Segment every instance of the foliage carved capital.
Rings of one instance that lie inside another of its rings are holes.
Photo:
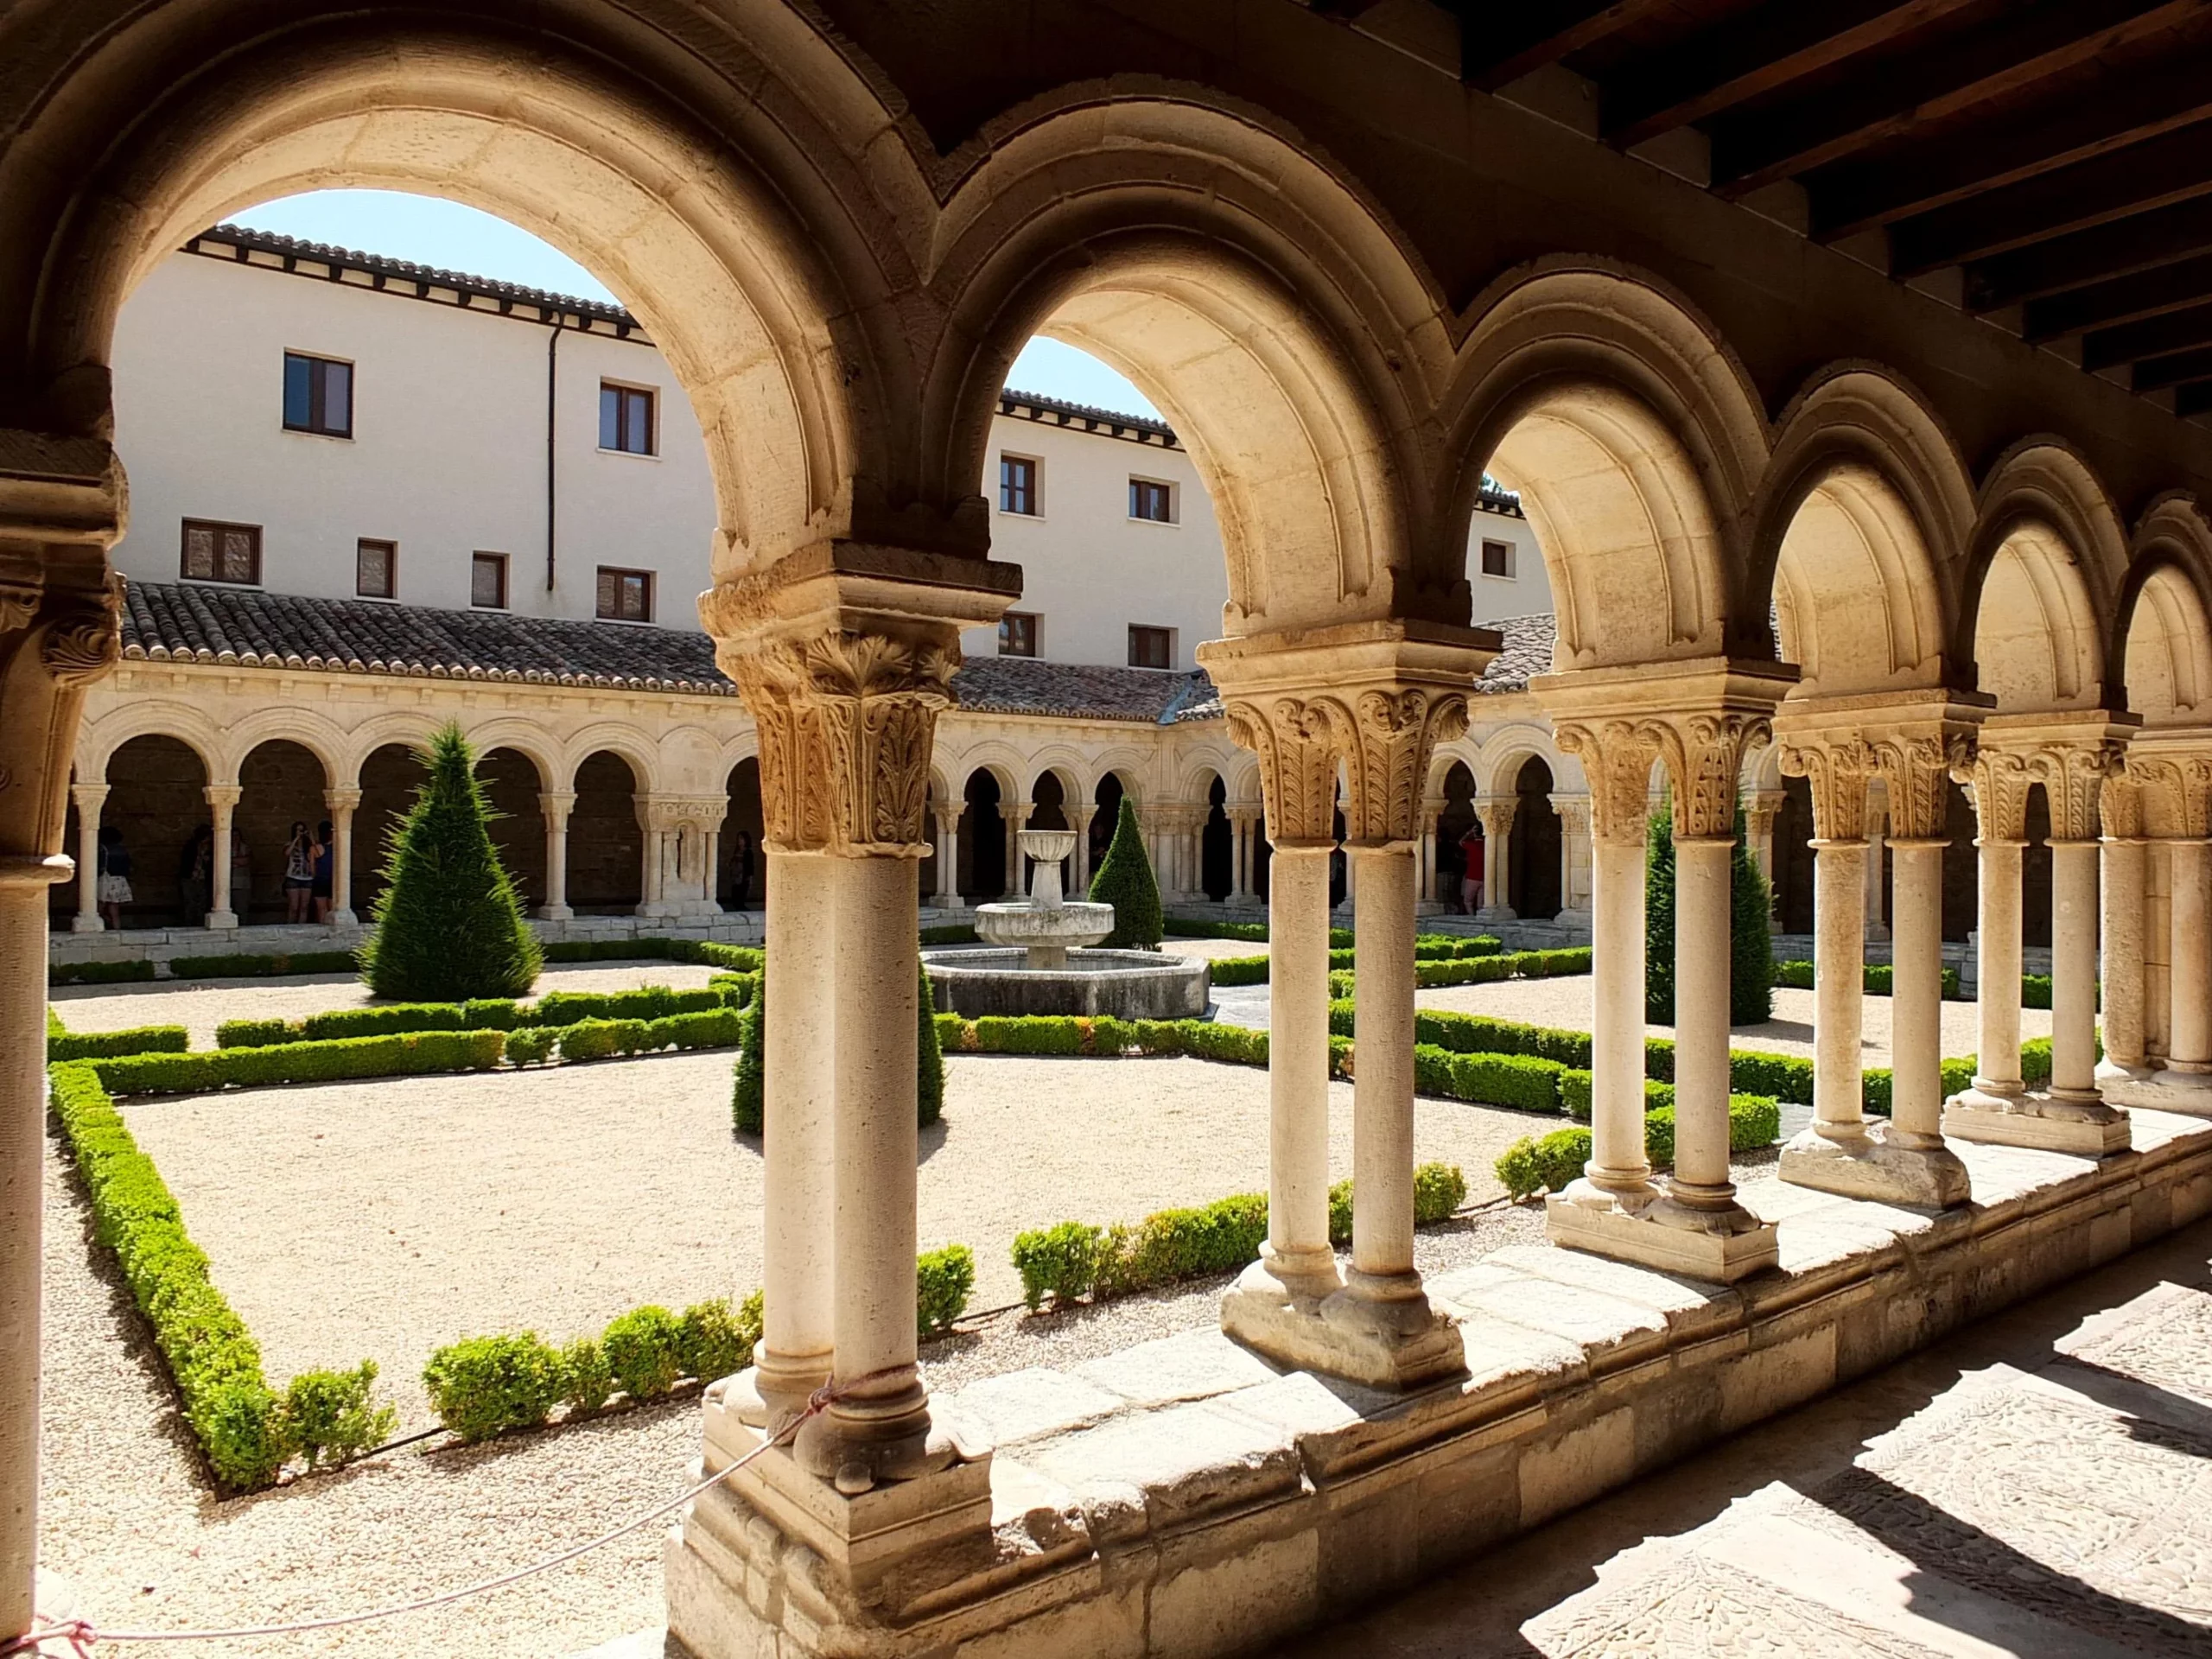
[[[2140,833],[2145,810],[2155,804],[2160,823],[2173,827],[2183,839],[2202,839],[2212,835],[2212,754],[2130,753],[2124,764],[2121,790],[2107,789],[2107,795],[2131,794],[2136,804],[2135,833]],[[2124,833],[2113,827],[2110,833]]]
[[[1676,839],[1733,837],[1738,798],[1738,783],[1744,753],[1772,740],[1772,722],[1767,716],[1730,712],[1672,716],[1652,721],[1659,754],[1666,762],[1673,786],[1673,830]]]
[[[1948,784],[1954,774],[1971,769],[1974,750],[1971,740],[1961,734],[1924,734],[1883,737],[1873,744],[1887,799],[1891,836],[1902,840],[1935,840],[1943,836],[1948,819]]]
[[[1421,793],[1435,745],[1462,736],[1467,727],[1467,702],[1462,693],[1414,687],[1366,690],[1353,698],[1344,727],[1348,738],[1345,759],[1350,790],[1345,810],[1349,842],[1376,846],[1412,841],[1419,834]]]
[[[1821,734],[1786,739],[1778,745],[1778,764],[1784,775],[1806,778],[1811,791],[1815,834],[1825,842],[1863,842],[1867,830],[1869,785],[1879,772],[1879,755],[1874,747],[1859,736]]]
[[[1272,842],[1333,842],[1337,768],[1350,714],[1335,698],[1281,696],[1227,699],[1224,706],[1232,739],[1257,758],[1268,834]]]
[[[1583,721],[1563,720],[1555,723],[1555,738],[1561,751],[1578,759],[1587,781],[1594,837],[1599,842],[1643,842],[1649,810],[1650,771],[1661,751],[1660,732],[1656,722],[1624,719]]]

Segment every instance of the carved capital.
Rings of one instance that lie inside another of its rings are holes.
[[[2082,743],[2046,746],[2032,762],[2045,791],[2049,810],[2050,839],[2055,842],[2092,842],[2099,836],[2099,805],[2106,780],[2122,767],[2126,747],[2115,741],[2101,741]]]
[[[1806,778],[1810,787],[1815,836],[1829,842],[1863,842],[1867,830],[1869,785],[1879,768],[1877,749],[1860,737],[1843,735],[1809,735],[1783,739],[1778,748],[1779,768],[1787,775]],[[1773,820],[1770,809],[1767,820],[1770,828]]]
[[[2131,753],[2125,760],[2121,791],[2133,795],[2136,807],[2136,833],[2140,833],[2145,817],[2154,816],[2158,823],[2186,839],[2202,839],[2212,835],[2212,755],[2197,753],[2153,750]]]
[[[1553,806],[1560,821],[1562,835],[1566,836],[1586,838],[1591,833],[1591,806],[1588,799],[1577,798],[1554,798]]]
[[[541,810],[549,826],[556,830],[565,830],[577,798],[574,791],[542,791],[540,796]]]
[[[242,797],[242,785],[235,784],[223,785],[210,784],[203,786],[203,798],[211,808],[232,809],[236,807]]]
[[[363,797],[363,790],[357,786],[334,786],[325,790],[325,808],[334,814],[352,812],[360,805]]]
[[[1467,723],[1467,701],[1459,692],[1406,687],[1367,690],[1352,699],[1344,728],[1348,739],[1344,765],[1351,788],[1345,810],[1349,842],[1367,846],[1409,842],[1419,833],[1419,804],[1434,745],[1463,735]]]
[[[1650,810],[1649,779],[1660,751],[1660,734],[1656,722],[1620,719],[1585,722],[1563,721],[1555,725],[1555,738],[1561,751],[1578,759],[1587,781],[1594,838],[1600,842],[1643,842]]]
[[[119,614],[123,588],[122,577],[111,573],[100,587],[51,595],[45,613],[46,625],[41,644],[41,661],[49,677],[64,689],[80,690],[95,683],[111,672],[120,658]]]
[[[1349,723],[1349,714],[1334,699],[1287,696],[1230,699],[1224,704],[1232,740],[1254,753],[1258,760],[1264,813],[1270,841],[1277,842],[1333,841],[1337,769],[1342,728]]]
[[[1874,746],[1887,799],[1891,836],[1900,840],[1932,840],[1942,837],[1948,818],[1948,782],[1956,773],[1971,770],[1974,753],[1972,741],[1962,734],[1922,734],[1883,736]]]
[[[1677,839],[1733,837],[1738,776],[1745,753],[1771,741],[1771,721],[1764,716],[1730,712],[1679,715],[1654,720],[1659,753],[1666,763],[1673,785],[1673,830]]]
[[[2105,779],[2100,804],[2101,830],[2107,839],[2137,841],[2144,836],[2143,789],[2134,777],[2132,760]]]
[[[952,702],[949,683],[958,663],[957,648],[841,628],[799,639],[781,639],[726,663],[759,727],[763,813],[766,842],[779,851],[824,850],[844,855],[926,855],[925,824],[936,718]]]
[[[1517,800],[1492,798],[1476,801],[1474,810],[1477,817],[1483,825],[1485,837],[1491,840],[1510,836],[1517,812]]]
[[[1986,746],[1978,747],[1970,758],[1953,770],[1952,778],[1971,791],[1980,841],[1999,842],[2024,841],[2029,791],[2037,779],[2025,755],[2014,750]]]

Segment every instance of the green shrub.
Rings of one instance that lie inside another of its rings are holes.
[[[1814,963],[1810,961],[1793,959],[1777,963],[1775,968],[1775,982],[1778,987],[1811,990],[1814,987]]]
[[[950,1329],[968,1305],[976,1281],[976,1265],[972,1251],[965,1245],[956,1243],[921,1254],[917,1262],[918,1334],[923,1339]]]
[[[1269,936],[1266,925],[1223,922],[1170,917],[1163,919],[1163,931],[1166,935],[1191,938],[1210,938],[1266,942]]]
[[[418,1075],[489,1068],[497,1065],[505,1045],[500,1032],[455,1032],[410,1033],[176,1054],[149,1054],[92,1061],[104,1088],[116,1095],[197,1093],[229,1086],[247,1087],[397,1075]]]
[[[1745,813],[1739,801],[1735,815],[1731,862],[1731,933],[1732,944],[1730,997],[1732,1026],[1758,1025],[1771,1020],[1775,964],[1771,940],[1772,893],[1749,849]]]
[[[149,982],[157,977],[155,966],[149,960],[92,962],[50,966],[48,981],[54,985]]]
[[[599,1342],[616,1382],[636,1402],[665,1397],[685,1371],[681,1355],[681,1329],[677,1319],[664,1307],[646,1304],[612,1320],[602,1333]]]
[[[371,1395],[378,1369],[373,1361],[365,1360],[353,1371],[313,1370],[295,1375],[288,1386],[282,1408],[283,1436],[291,1452],[304,1458],[309,1468],[343,1465],[380,1446],[390,1436],[397,1415],[394,1408],[376,1406]]]
[[[976,943],[979,938],[972,925],[955,924],[919,929],[918,942],[922,946]]]
[[[50,1009],[47,1057],[49,1063],[157,1052],[183,1053],[189,1050],[189,1033],[182,1026],[153,1026],[95,1033],[75,1033],[54,1028],[58,1024]]]
[[[1349,1247],[1353,1239],[1353,1181],[1348,1179],[1332,1184],[1328,1196],[1328,1236],[1332,1243],[1338,1248]]]
[[[1143,842],[1134,802],[1123,797],[1114,836],[1090,887],[1088,897],[1091,901],[1111,904],[1115,909],[1115,927],[1102,945],[1109,949],[1156,949],[1164,931],[1159,891]]]
[[[946,1071],[934,1014],[933,992],[927,974],[917,958],[917,1125],[925,1128],[941,1120],[944,1104]]]
[[[1216,986],[1241,986],[1268,982],[1270,958],[1264,955],[1249,957],[1217,958],[1211,964],[1211,982]]]
[[[518,1066],[543,1063],[550,1058],[559,1036],[557,1030],[525,1027],[505,1033],[505,1057],[510,1064]]]
[[[748,1135],[764,1134],[766,1096],[765,1058],[766,978],[764,969],[755,975],[751,999],[740,1009],[717,1011],[715,1030],[727,1033],[711,1044],[684,1042],[673,1018],[657,1024],[670,1033],[661,1046],[671,1040],[681,1046],[736,1045],[740,1051],[733,1072],[732,1113],[734,1132]],[[918,997],[917,1034],[917,1122],[923,1127],[938,1121],[942,1112],[944,1083],[943,1051],[934,1039],[940,1026],[931,1013],[925,971],[918,966]]]
[[[1417,1045],[1414,1051],[1416,1088],[1424,1094],[1549,1115],[1560,1110],[1559,1078],[1564,1068],[1556,1062],[1529,1055],[1459,1054],[1440,1048]]]
[[[454,1002],[418,1002],[339,1010],[308,1016],[299,1023],[297,1040],[326,1040],[405,1032],[464,1029],[468,1024],[461,1004]]]
[[[569,1385],[563,1356],[531,1332],[517,1335],[467,1338],[436,1350],[425,1365],[423,1382],[433,1408],[444,1427],[467,1441],[479,1441],[508,1430],[542,1426],[555,1404],[564,1397]]]
[[[1654,1170],[1669,1168],[1674,1162],[1676,1112],[1673,1106],[1648,1109],[1644,1120],[1645,1159]]]
[[[1267,1232],[1267,1200],[1264,1194],[1239,1194],[1202,1206],[1158,1211],[1132,1229],[1118,1230],[1110,1241],[1115,1246],[1097,1274],[1101,1294],[1117,1294],[1155,1287],[1191,1277],[1238,1269],[1255,1259]]]
[[[1541,1138],[1523,1137],[1501,1154],[1495,1166],[1496,1175],[1514,1199],[1526,1199],[1541,1191],[1560,1192],[1580,1175],[1591,1155],[1591,1131],[1582,1128],[1569,1128],[1551,1132]]]
[[[1414,1172],[1414,1218],[1417,1225],[1436,1224],[1452,1217],[1465,1201],[1468,1184],[1459,1166],[1432,1161],[1417,1166]]]
[[[1592,1113],[1592,1074],[1585,1070],[1563,1069],[1559,1077],[1559,1088],[1561,1111],[1579,1122],[1590,1122]],[[1647,1077],[1644,1084],[1646,1112],[1661,1108],[1671,1109],[1675,1097],[1673,1084]]]
[[[677,1357],[681,1373],[705,1383],[732,1375],[749,1365],[760,1333],[756,1321],[749,1329],[742,1311],[734,1311],[726,1297],[698,1302],[686,1308],[677,1323]]]
[[[1733,1051],[1730,1056],[1730,1086],[1732,1092],[1766,1096],[1809,1105],[1813,1100],[1814,1065],[1808,1058],[1754,1052]]]
[[[733,1127],[735,1133],[759,1135],[765,1128],[765,975],[749,1004],[742,1010],[740,1033],[740,1052],[734,1069],[732,1105]]]
[[[177,978],[273,977],[355,972],[359,965],[356,954],[346,950],[311,952],[220,954],[173,958],[167,964],[172,975]]]
[[[2052,976],[2046,975],[2024,975],[2022,979],[2021,1006],[2025,1008],[2050,1009],[2053,985]]]
[[[568,1343],[560,1352],[563,1396],[573,1414],[584,1416],[602,1410],[614,1389],[613,1374],[597,1340],[581,1337]]]
[[[1730,1145],[1732,1151],[1755,1150],[1771,1146],[1780,1135],[1781,1119],[1779,1103],[1772,1098],[1755,1095],[1738,1094],[1730,1096]]]
[[[530,990],[541,971],[542,950],[489,835],[490,809],[474,770],[475,758],[456,725],[449,724],[435,734],[423,760],[429,775],[392,840],[370,938],[361,951],[364,978],[377,995],[395,999],[454,1001],[470,998],[518,996]]]
[[[216,1030],[216,1045],[219,1049],[272,1046],[302,1040],[300,1030],[296,1024],[280,1018],[249,1018],[222,1021]]]
[[[1058,1303],[1066,1303],[1090,1293],[1096,1279],[1103,1230],[1071,1220],[1046,1229],[1027,1230],[1016,1236],[1012,1246],[1012,1262],[1022,1281],[1025,1302],[1031,1312],[1036,1312],[1048,1294]]]

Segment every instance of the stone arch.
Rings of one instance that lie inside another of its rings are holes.
[[[1517,493],[1546,561],[1558,620],[1554,669],[1608,667],[1735,653],[1767,655],[1765,615],[1745,616],[1739,602],[1749,559],[1751,509],[1768,460],[1768,427],[1748,374],[1712,327],[1655,278],[1607,260],[1564,256],[1539,261],[1503,276],[1484,295],[1440,416],[1447,442],[1449,520],[1459,528],[1454,556],[1464,564],[1466,531],[1485,472]]]
[[[1929,690],[1947,683],[1956,673],[1948,658],[1954,600],[1975,517],[1971,481],[1954,442],[1916,391],[1878,367],[1840,363],[1821,372],[1784,410],[1774,454],[1759,497],[1745,612],[1755,615],[1770,598],[1779,624],[1778,653],[1802,671],[1796,697]]]
[[[1381,215],[1306,144],[1253,111],[1218,109],[1219,94],[1196,88],[1134,99],[1104,86],[1066,88],[1003,118],[968,153],[972,163],[938,224],[935,280],[950,298],[952,335],[975,343],[970,353],[947,355],[928,390],[933,445],[948,499],[974,496],[1004,374],[1027,339],[1041,332],[1095,354],[1133,380],[1173,423],[1210,493],[1229,567],[1225,632],[1233,635],[1393,614],[1465,621],[1466,590],[1456,566],[1443,593],[1432,592],[1414,555],[1403,445],[1446,368],[1438,301]]]
[[[520,754],[536,768],[537,785],[542,791],[564,787],[565,772],[557,741],[552,739],[542,721],[518,716],[503,716],[464,727],[464,736],[480,760],[501,749]]]
[[[2108,624],[2128,568],[2127,538],[2108,493],[2084,461],[2059,440],[2042,436],[2017,445],[1993,468],[1981,492],[1959,625],[1963,646],[1954,654],[1975,664],[1980,690],[1995,694],[2001,713],[2094,709],[2107,702],[2105,641],[2113,634]]]
[[[223,735],[206,712],[188,704],[147,697],[121,702],[97,719],[85,722],[79,732],[74,754],[77,783],[111,782],[106,768],[124,745],[140,736],[167,736],[185,746],[199,760],[207,782],[219,782],[218,759],[223,753]]]
[[[334,775],[339,782],[356,786],[362,785],[364,768],[378,750],[393,745],[416,750],[425,747],[443,722],[440,715],[426,709],[404,709],[377,715],[350,730],[342,765]]]
[[[660,787],[658,756],[653,743],[638,728],[623,723],[597,722],[569,736],[563,744],[563,787],[573,789],[575,778],[586,760],[602,750],[618,755],[631,767],[638,793],[649,793]]]
[[[639,798],[651,791],[650,763],[628,748],[607,742],[591,744],[581,739],[570,746],[575,758],[569,785],[575,796],[569,820],[567,885],[568,902],[579,913],[629,913],[646,900],[644,861],[647,838],[639,816]]]
[[[705,435],[718,505],[711,565],[717,580],[851,527],[855,498],[884,501],[905,492],[889,482],[898,377],[872,373],[888,338],[881,296],[912,274],[890,208],[833,171],[854,149],[808,119],[812,109],[845,105],[850,141],[867,142],[851,105],[869,101],[855,72],[829,73],[829,45],[770,5],[742,7],[751,33],[781,37],[755,59],[759,78],[720,58],[721,82],[662,37],[660,74],[632,79],[611,66],[640,54],[589,37],[615,24],[580,8],[531,33],[378,5],[276,29],[219,0],[196,24],[225,44],[194,77],[172,80],[177,50],[151,43],[152,22],[120,27],[20,143],[73,188],[49,198],[44,232],[22,238],[15,283],[39,297],[20,379],[31,405],[21,424],[105,436],[109,423],[107,363],[115,317],[135,283],[186,237],[249,203],[310,188],[365,186],[436,193],[494,213],[562,246],[598,272],[642,321],[687,391]],[[760,94],[779,68],[809,79],[787,102]],[[872,424],[858,416],[844,377],[855,369],[870,385]],[[894,196],[918,183],[911,164],[870,175]],[[730,58],[751,55],[741,29],[716,37]],[[118,135],[111,113],[135,112]]]
[[[487,742],[480,732],[472,732],[468,737],[476,755],[475,775],[492,814],[489,832],[497,853],[526,907],[534,912],[548,903],[547,846],[543,802],[549,776],[543,759],[526,747],[494,737]]]
[[[1071,750],[1058,746],[1029,757],[1026,768],[1028,779],[1023,789],[1024,798],[1035,799],[1038,784],[1048,775],[1053,777],[1060,787],[1062,803],[1071,806],[1084,802],[1084,770],[1079,758]]]
[[[1548,732],[1533,723],[1517,722],[1491,734],[1480,745],[1474,758],[1467,762],[1481,797],[1503,798],[1513,795],[1522,767],[1530,760],[1541,760],[1556,780],[1562,766]]]
[[[97,767],[79,753],[79,782],[106,782],[109,790],[100,812],[101,827],[117,829],[131,859],[132,902],[121,910],[124,926],[160,925],[174,918],[185,926],[200,927],[207,917],[210,893],[205,886],[188,895],[181,865],[182,849],[200,830],[213,829],[205,786],[216,780],[206,748],[171,729],[175,721],[149,721],[105,745]],[[133,750],[111,776],[101,770],[128,747]]]
[[[2115,615],[2118,634],[2110,656],[2120,666],[2120,687],[2128,709],[2143,716],[2147,725],[2202,724],[2212,715],[2212,616],[2204,600],[2207,574],[2212,568],[2212,531],[2194,499],[2177,494],[2160,498],[2145,515],[2135,537],[2133,558]]]
[[[349,735],[327,717],[311,709],[279,706],[260,709],[224,731],[223,778],[238,779],[245,760],[257,748],[272,741],[289,741],[311,753],[322,767],[326,787],[340,787],[350,779],[342,765],[351,759]]]

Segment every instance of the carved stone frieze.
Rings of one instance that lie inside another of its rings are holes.
[[[1859,736],[1820,735],[1783,740],[1778,746],[1778,761],[1783,774],[1805,778],[1810,787],[1815,836],[1831,842],[1863,842],[1867,830],[1869,785],[1879,770],[1879,757],[1875,747]]]
[[[1554,725],[1555,738],[1562,752],[1577,758],[1587,779],[1594,837],[1600,842],[1642,842],[1646,836],[1651,769],[1660,753],[1660,734],[1656,722],[1625,719],[1586,721],[1560,721]]]
[[[1335,699],[1283,696],[1227,700],[1225,710],[1233,741],[1255,753],[1259,764],[1263,808],[1271,842],[1333,841],[1338,760],[1348,735],[1349,713]]]

